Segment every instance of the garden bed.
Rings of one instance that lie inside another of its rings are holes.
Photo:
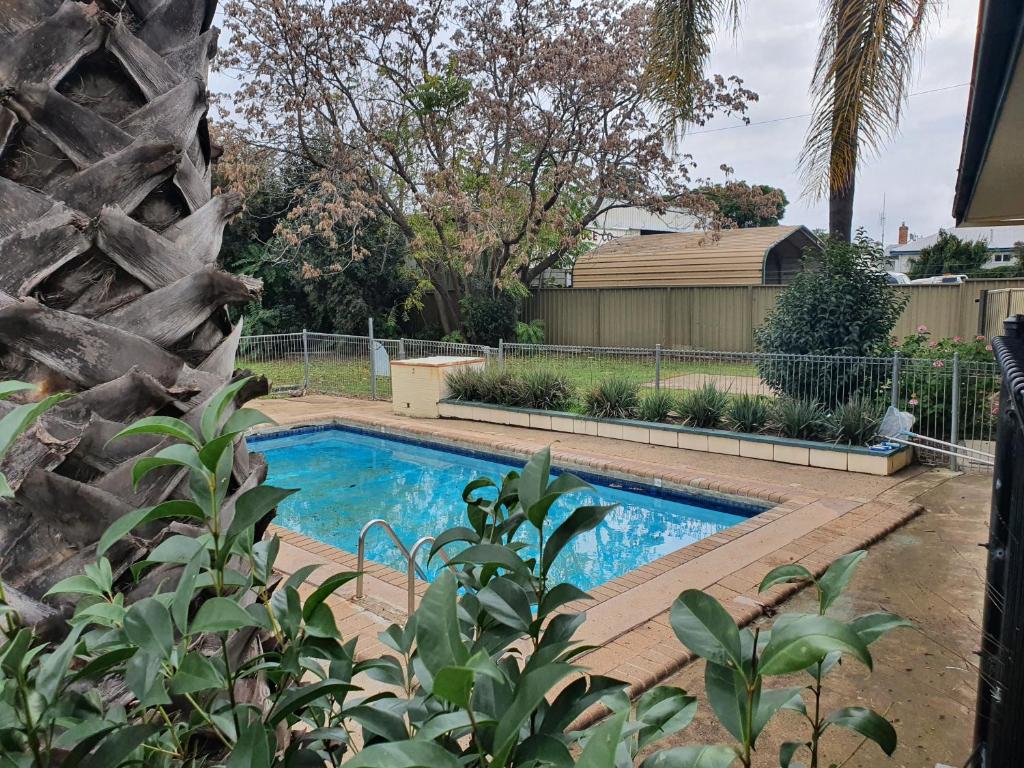
[[[526,427],[570,434],[590,435],[683,449],[740,456],[762,460],[878,475],[890,475],[912,463],[913,454],[911,448],[894,446],[879,449],[782,437],[623,419],[599,418],[564,412],[504,406],[447,399],[438,403],[440,417]]]

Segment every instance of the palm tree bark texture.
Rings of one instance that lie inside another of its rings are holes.
[[[211,196],[212,148],[207,127],[207,76],[219,33],[211,26],[216,0],[0,0],[0,378],[36,382],[42,392],[74,392],[21,437],[0,465],[15,492],[14,500],[0,501],[0,579],[24,620],[57,633],[72,606],[62,598],[41,598],[52,584],[95,561],[95,544],[110,522],[128,511],[186,494],[185,471],[167,467],[133,488],[130,469],[137,458],[158,452],[166,443],[150,436],[108,443],[109,438],[134,419],[154,414],[178,416],[197,424],[202,405],[237,374],[233,362],[242,327],[231,326],[225,307],[250,301],[260,292],[261,282],[219,271],[217,259],[225,223],[241,206],[236,195]],[[172,523],[123,540],[108,553],[116,579],[171,530],[188,532],[188,525]],[[238,442],[232,493],[246,489],[266,477],[265,463]],[[157,567],[129,589],[128,602],[152,593],[160,582],[175,578],[171,568]],[[239,394],[234,407],[267,391],[266,380],[256,378]]]

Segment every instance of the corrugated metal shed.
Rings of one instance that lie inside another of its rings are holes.
[[[801,268],[801,256],[806,248],[820,248],[820,244],[810,231],[801,225],[721,230],[717,239],[707,232],[672,233],[618,239],[598,247],[577,260],[573,273],[573,287],[616,287],[786,284]]]

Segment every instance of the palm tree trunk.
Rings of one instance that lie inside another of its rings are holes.
[[[33,381],[43,390],[76,392],[22,436],[0,466],[16,493],[13,500],[0,502],[0,577],[31,617],[42,620],[70,609],[69,604],[40,598],[55,582],[95,560],[95,544],[111,521],[128,511],[184,493],[184,473],[167,469],[133,488],[129,473],[134,460],[163,446],[153,438],[138,438],[107,445],[108,438],[130,421],[155,413],[198,421],[198,408],[232,377],[240,327],[231,328],[225,306],[248,302],[260,292],[260,282],[221,272],[216,265],[224,224],[240,207],[236,196],[211,196],[212,149],[207,128],[207,76],[218,33],[211,26],[216,0],[95,0],[0,0],[0,235],[0,378]],[[150,549],[147,538],[128,538],[107,553],[117,577]],[[262,459],[248,454],[243,443],[237,449],[233,491],[266,475]],[[255,380],[235,404],[266,392],[266,380]]]
[[[829,198],[829,232],[832,237],[850,243],[852,236],[852,226],[855,183],[855,178],[850,178],[846,184],[831,184]]]

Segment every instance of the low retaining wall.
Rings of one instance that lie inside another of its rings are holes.
[[[892,447],[880,450],[821,442],[629,420],[601,419],[568,413],[509,407],[453,400],[443,400],[438,403],[438,412],[441,417],[533,428],[571,434],[591,435],[648,444],[745,457],[769,461],[886,476],[894,473],[912,463],[913,453],[909,447]]]

